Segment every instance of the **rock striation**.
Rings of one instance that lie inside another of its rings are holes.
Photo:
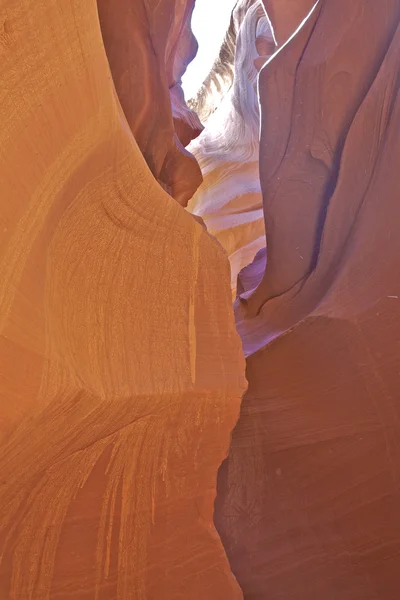
[[[207,121],[204,131],[188,148],[198,161],[202,170],[203,182],[188,205],[189,210],[203,219],[209,232],[214,235],[228,254],[231,267],[231,285],[233,296],[236,296],[237,277],[242,268],[251,263],[258,250],[265,247],[265,233],[259,173],[259,135],[260,123],[257,90],[257,79],[260,68],[275,49],[272,33],[261,0],[239,0],[234,9],[230,27],[219,58],[199,94],[200,107],[215,106],[216,84],[222,79],[221,87],[230,79],[231,87]]]
[[[197,49],[189,24],[195,0],[4,0],[0,9],[0,418],[0,600],[304,600],[398,600],[400,585],[400,387],[399,179],[400,135],[400,0],[238,0],[219,56],[198,97],[186,105],[180,78]]]
[[[388,0],[379,6],[370,0],[320,2],[302,29],[260,73],[261,130],[260,173],[268,245],[240,275],[241,291],[235,309],[246,355],[249,386],[232,440],[230,454],[220,471],[215,519],[233,569],[246,597],[256,600],[324,598],[330,600],[396,600],[400,586],[399,452],[400,420],[399,390],[400,288],[397,278],[400,248],[396,225],[400,219],[398,161],[400,154],[400,1]],[[282,31],[280,43],[287,37],[285,3],[265,2],[276,32]],[[296,3],[307,12],[309,3]]]
[[[111,3],[107,0],[98,0],[98,9],[103,38],[117,94],[128,123],[143,154],[155,178],[180,204],[185,205],[202,181],[200,170],[196,160],[183,148],[203,129],[196,114],[189,110],[185,103],[181,86],[181,78],[188,64],[196,54],[197,43],[190,29],[190,22],[195,0],[115,0]]]
[[[0,132],[0,326],[0,597],[5,600],[111,600],[243,598],[212,522],[217,470],[227,452],[230,433],[236,421],[245,384],[243,358],[234,325],[227,259],[219,245],[158,183],[166,172],[172,145],[172,110],[167,115],[168,84],[177,83],[182,55],[171,50],[178,32],[159,39],[160,49],[169,46],[171,77],[141,70],[158,61],[142,46],[143,60],[125,80],[124,51],[150,37],[133,16],[145,6],[140,1],[121,17],[122,3],[98,3],[105,42],[104,48],[95,0],[50,1],[6,0],[0,9],[2,32],[0,38],[0,101],[2,126]],[[148,102],[157,92],[161,120],[153,123]],[[151,27],[164,26],[162,3],[155,3]],[[141,111],[129,113],[129,96],[134,104],[142,96]],[[183,15],[186,9],[181,1],[174,7]],[[189,180],[183,183],[190,189],[190,170],[182,165]],[[135,94],[124,96],[124,84]],[[179,23],[174,12],[169,23]],[[118,23],[118,39],[112,38]]]

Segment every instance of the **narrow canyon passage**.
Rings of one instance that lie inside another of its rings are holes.
[[[0,424],[0,600],[398,600],[400,587],[400,326],[400,176],[400,0],[221,0],[219,5],[206,0],[4,0],[0,8]],[[202,2],[204,29],[199,28]]]

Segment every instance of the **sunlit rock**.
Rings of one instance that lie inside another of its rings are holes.
[[[257,251],[266,246],[259,173],[259,106],[257,92],[257,80],[259,69],[276,48],[262,2],[245,0],[238,2],[233,13],[231,24],[219,59],[199,95],[198,101],[201,114],[206,113],[209,101],[213,110],[218,82],[222,90],[230,81],[231,86],[216,109],[206,121],[204,131],[188,148],[198,160],[202,170],[203,182],[188,205],[189,210],[202,217],[210,233],[216,237],[228,254],[231,266],[231,289],[235,297],[237,276],[241,269],[251,263]]]
[[[115,76],[115,61],[122,67],[116,89],[122,93],[123,112],[111,78],[94,0],[33,2],[26,0],[6,0],[1,9],[0,60],[0,184],[0,600],[191,600],[243,598],[212,522],[217,470],[226,454],[244,388],[244,363],[233,319],[227,258],[215,240],[159,185],[143,156],[154,167],[168,151],[169,130],[161,117],[167,113],[168,86],[155,66],[148,46],[141,47],[143,63],[126,65],[116,56],[108,56]],[[147,23],[119,13],[120,1],[107,6],[119,15],[118,40],[108,39],[107,48],[130,47],[148,40]],[[141,111],[129,113],[129,100],[134,104],[146,95]],[[166,16],[175,21],[169,11],[158,14],[162,33]],[[150,106],[155,98],[160,111],[152,116]],[[134,14],[141,3],[129,3]]]

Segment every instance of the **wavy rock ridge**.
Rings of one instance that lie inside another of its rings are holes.
[[[275,50],[271,30],[261,1],[240,0],[235,7],[227,40],[235,39],[235,51],[230,58],[234,65],[232,85],[215,111],[206,122],[206,127],[202,134],[188,147],[200,164],[204,180],[188,206],[189,211],[202,217],[210,233],[216,237],[229,256],[231,268],[231,291],[236,296],[237,277],[242,268],[251,263],[258,250],[265,247],[265,233],[261,191],[259,177],[259,132],[260,124],[257,91],[257,78],[260,67]],[[212,103],[212,78],[198,94]],[[229,64],[224,45],[222,57]]]
[[[253,0],[238,0],[216,66],[193,103],[205,125],[184,101],[180,80],[197,47],[189,26],[195,0],[69,0],[5,0],[0,8],[0,183],[0,600],[279,600],[397,600],[400,587],[399,312],[398,255],[400,123],[400,0],[319,0]],[[247,360],[245,396],[244,359],[234,317]]]
[[[399,402],[398,341],[400,337],[398,268],[399,238],[393,231],[399,220],[400,181],[397,171],[400,144],[400,2],[389,0],[380,6],[369,0],[351,2],[322,0],[301,30],[262,70],[259,79],[261,112],[260,177],[268,245],[239,276],[239,295],[234,308],[246,355],[249,386],[232,440],[229,457],[220,471],[215,519],[234,572],[246,596],[255,600],[321,598],[347,600],[396,600],[400,586],[399,453]],[[283,43],[312,7],[311,3],[278,2],[265,1],[279,45]],[[299,18],[294,26],[289,16]]]
[[[225,455],[245,385],[243,359],[232,313],[228,262],[217,242],[157,183],[174,182],[180,168],[189,176],[195,160],[175,147],[169,85],[177,86],[183,62],[176,26],[190,11],[191,4],[179,3],[170,15],[171,2],[154,3],[151,22],[139,20],[150,13],[151,3],[136,3],[121,17],[122,5],[99,3],[100,28],[96,2],[8,0],[2,5],[1,85],[0,179],[2,183],[0,258],[0,374],[1,380],[0,427],[0,597],[5,600],[97,599],[242,598],[212,521],[217,469]],[[150,32],[158,30],[158,46],[149,52]],[[170,70],[158,70],[164,48]],[[194,182],[183,180],[185,193]],[[151,113],[155,97],[159,111]],[[131,114],[127,108],[131,100],[135,106]]]

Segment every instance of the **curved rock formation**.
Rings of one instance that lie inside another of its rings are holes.
[[[5,600],[101,600],[242,598],[212,523],[217,468],[227,452],[230,432],[237,418],[244,382],[242,356],[231,309],[228,263],[220,247],[181,206],[165,193],[151,174],[122,111],[111,79],[94,0],[53,1],[7,0],[1,9],[0,64],[1,87],[0,174],[2,185],[0,255],[0,392],[0,597]],[[149,93],[145,81],[137,93]]]
[[[304,20],[306,19],[313,7],[317,5],[320,0],[262,0],[273,28],[274,34],[276,41],[280,46],[287,42]]]
[[[203,127],[197,114],[187,106],[181,84],[188,63],[192,61],[197,52],[197,42],[191,29],[191,19],[194,6],[194,2],[187,2],[187,8],[184,14],[183,25],[176,42],[172,54],[173,59],[172,68],[169,73],[169,87],[174,123],[174,127],[181,144],[185,147],[196,137],[201,133]]]
[[[280,52],[262,73],[260,84],[261,103],[269,107],[263,116],[260,153],[260,175],[264,198],[264,210],[268,244],[268,261],[262,280],[254,293],[249,290],[242,295],[242,303],[237,305],[237,314],[247,354],[251,353],[310,314],[323,298],[332,281],[331,270],[334,276],[341,259],[343,245],[353,228],[353,222],[363,195],[349,202],[346,192],[340,187],[339,166],[342,172],[346,147],[358,133],[354,126],[366,122],[367,117],[359,114],[363,103],[376,78],[397,23],[398,1],[393,0],[384,14],[377,6],[373,10],[368,2],[360,0],[331,20],[330,3],[323,3],[321,11],[316,11],[297,37]],[[349,207],[338,236],[336,222],[332,221],[330,208],[340,202]],[[320,245],[331,231],[336,235],[335,247],[329,249],[329,261],[322,259],[324,247]],[[354,60],[352,49],[362,44],[367,37],[374,38],[358,60]],[[363,17],[359,27],[352,26],[361,12]],[[260,272],[254,264],[254,285]],[[367,182],[368,168],[362,174]],[[312,88],[312,101],[308,94]]]
[[[252,261],[257,251],[265,246],[265,235],[261,193],[258,170],[259,144],[259,110],[257,92],[257,78],[259,69],[276,48],[261,0],[239,0],[235,7],[230,28],[220,58],[205,84],[199,95],[202,108],[214,103],[214,81],[228,81],[219,67],[223,58],[228,66],[233,59],[233,48],[230,58],[225,54],[229,40],[235,40],[236,45],[233,86],[207,121],[205,131],[188,147],[201,165],[203,183],[187,206],[190,211],[202,217],[210,233],[216,237],[228,254],[231,266],[231,289],[235,298],[237,277],[241,269]]]
[[[398,280],[400,203],[400,0],[263,0],[268,20],[258,0],[238,0],[219,60],[194,105],[206,119],[206,130],[191,145],[204,171],[204,183],[189,205],[195,216],[183,209],[201,180],[199,165],[184,147],[203,129],[199,120],[186,106],[180,84],[183,71],[197,47],[188,25],[195,0],[48,0],[5,0],[0,8],[0,184],[0,600],[357,600],[398,600],[400,585],[400,368],[400,284]],[[235,314],[247,360],[248,387],[238,419],[240,399],[245,388],[243,356],[234,324],[231,296],[240,269]],[[259,144],[256,78],[260,68],[261,139]],[[202,218],[219,243],[201,228]],[[268,242],[265,248],[261,196]]]
[[[184,101],[181,85],[181,78],[188,64],[196,53],[197,45],[190,28],[190,22],[195,0],[113,0],[97,0],[100,22],[105,46],[117,93],[129,125],[154,176],[180,204],[185,205],[202,181],[199,167],[196,160],[182,147],[202,131],[202,127],[197,115],[189,110]]]
[[[249,387],[233,437],[229,457],[220,473],[215,519],[235,573],[247,599],[258,600],[323,598],[329,600],[397,600],[400,587],[400,513],[399,392],[400,286],[398,282],[400,243],[396,228],[400,220],[398,161],[400,154],[400,1],[387,0],[379,5],[372,0],[326,0],[321,2],[299,34],[266,65],[259,78],[262,115],[260,166],[268,246],[240,276],[243,291],[235,309],[246,352]]]

